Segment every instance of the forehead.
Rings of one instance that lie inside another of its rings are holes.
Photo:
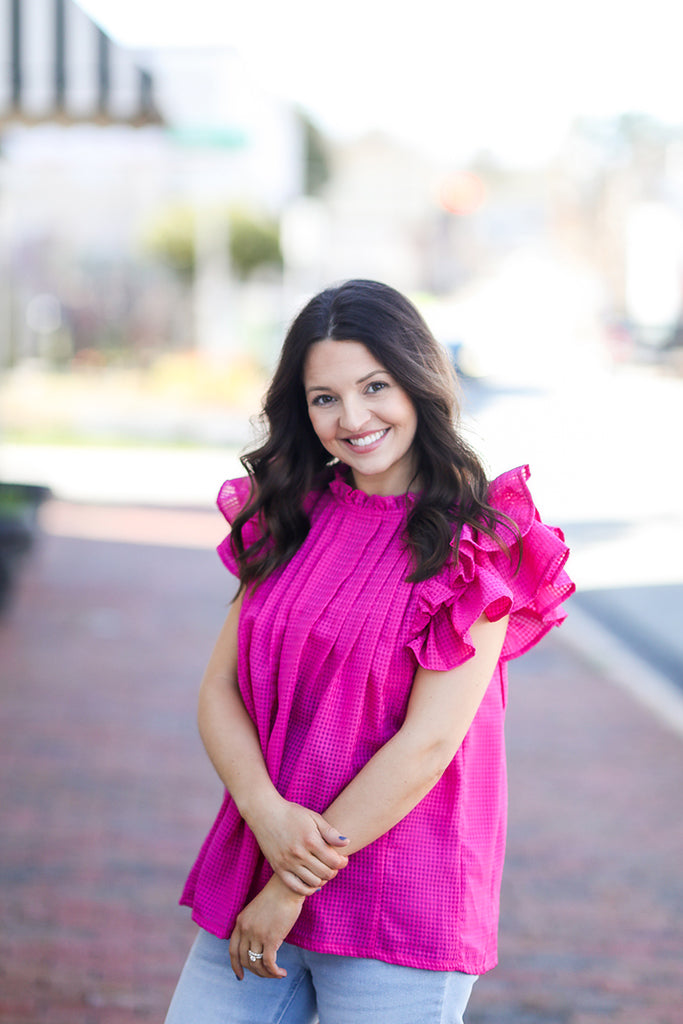
[[[351,339],[343,340],[324,339],[314,343],[309,347],[304,364],[304,380],[308,382],[318,378],[330,376],[326,383],[330,384],[348,375],[356,379],[375,370],[386,372],[386,368],[382,365],[363,343]]]

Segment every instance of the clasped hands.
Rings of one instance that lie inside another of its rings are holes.
[[[236,978],[243,979],[245,967],[257,976],[275,978],[286,976],[286,971],[278,966],[276,960],[277,951],[299,916],[306,896],[312,895],[347,865],[349,859],[342,851],[349,841],[344,837],[319,814],[300,805],[279,798],[264,811],[251,814],[247,821],[263,854],[275,873],[264,888],[239,914],[230,938],[230,959]],[[252,962],[249,957],[249,951],[263,954],[263,958]]]

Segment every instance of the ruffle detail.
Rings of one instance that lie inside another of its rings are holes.
[[[252,493],[252,482],[249,475],[225,481],[218,492],[217,506],[231,527],[238,515],[249,501]],[[239,576],[239,564],[230,533],[218,546],[217,550],[222,562],[233,575]],[[245,549],[262,537],[262,529],[257,516],[253,516],[242,527],[242,541]],[[303,510],[310,515],[321,495],[321,490],[314,490],[305,496],[303,503]]]
[[[523,654],[554,626],[559,625],[567,615],[560,606],[576,589],[564,569],[569,553],[561,530],[542,523],[528,488],[529,467],[522,466],[502,474],[490,484],[488,497],[489,503],[512,519],[518,526],[521,536],[521,560],[519,539],[503,523],[497,533],[509,548],[510,556],[490,537],[466,525],[462,530],[457,565],[449,561],[440,573],[422,583],[408,644],[420,665],[431,670],[446,671],[464,662],[476,653],[469,629],[484,612],[492,622],[510,614],[510,620],[501,655],[501,660],[509,660]]]
[[[217,499],[217,506],[231,527],[251,496],[251,479],[247,476],[225,481],[221,487]],[[222,562],[233,575],[239,576],[239,563],[232,542],[231,535],[230,534],[218,545],[217,550]],[[260,535],[260,530],[256,516],[245,524],[242,531],[242,537],[245,548],[256,541]]]
[[[343,471],[339,471],[329,484],[329,489],[338,501],[353,508],[358,511],[385,514],[395,512],[404,514],[414,503],[419,495],[411,492],[397,495],[384,495],[368,494],[361,490],[352,487],[342,475]]]

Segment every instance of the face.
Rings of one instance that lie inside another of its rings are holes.
[[[369,494],[400,494],[415,488],[416,459],[413,444],[417,426],[417,414],[410,397],[361,342],[326,339],[315,343],[308,350],[304,368],[304,385],[311,424],[321,443],[329,453],[351,468],[355,486]]]

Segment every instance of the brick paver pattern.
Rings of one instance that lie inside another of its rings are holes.
[[[211,513],[158,510],[158,529],[150,531],[150,510],[99,508],[90,523],[87,506],[48,509],[53,521],[81,524],[43,537],[25,567],[14,604],[0,623],[0,805],[3,814],[0,835],[0,1024],[131,1024],[161,1020],[195,928],[176,901],[187,871],[217,807],[221,791],[196,734],[195,703],[199,678],[234,589],[212,550],[217,529]],[[560,633],[512,666],[508,726],[511,808],[501,921],[501,964],[475,986],[467,1024],[679,1024],[683,1019],[683,744],[564,643]],[[191,540],[181,546],[184,520]]]

